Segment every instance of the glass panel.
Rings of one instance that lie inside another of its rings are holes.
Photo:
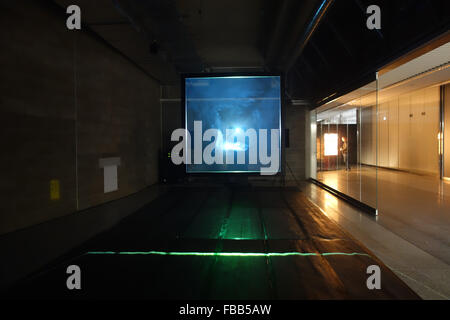
[[[442,121],[441,127],[440,142],[440,147],[439,152],[442,160],[442,172],[445,179],[450,181],[450,84],[446,84],[442,89],[441,98],[443,103],[441,115]]]
[[[332,108],[317,112],[316,140],[317,156],[317,180],[376,209],[377,191],[377,159],[376,155],[377,151],[376,116],[377,112],[376,97],[376,81],[358,90],[360,94],[341,98],[343,99]]]
[[[368,95],[361,97],[360,101],[361,115],[360,123],[361,137],[361,156],[360,169],[360,201],[376,209],[377,207],[377,165],[378,161],[377,152],[378,136],[377,131],[377,92],[376,90],[377,82],[370,86],[373,91]]]
[[[419,65],[413,60],[397,68],[402,72],[393,69],[380,77],[378,128],[378,148],[379,168],[378,173],[379,209],[382,223],[395,220],[396,224],[389,225],[395,233],[411,241],[421,248],[439,257],[448,243],[448,232],[450,224],[450,182],[440,178],[443,172],[442,161],[446,155],[444,151],[445,141],[440,137],[445,137],[445,123],[441,123],[445,118],[445,89],[449,79],[449,67],[437,67],[415,74],[417,68],[422,66],[422,61]],[[412,235],[420,234],[421,241]]]
[[[393,69],[386,68],[376,81],[343,96],[339,97],[316,109],[316,162],[317,166],[316,179],[330,187],[376,209],[380,215],[377,222],[426,251],[443,259],[448,259],[444,252],[448,251],[448,232],[450,225],[450,66],[448,60],[448,43],[423,55],[412,59]],[[336,153],[336,137],[339,145]]]
[[[316,174],[318,162],[317,164],[317,150],[320,150],[320,143],[318,146],[317,135],[317,128],[318,130],[317,122],[316,111],[314,110],[310,112],[310,139],[309,144],[310,142],[309,148],[311,151],[310,157],[308,162],[310,166],[309,169],[311,178],[315,179],[317,178]]]

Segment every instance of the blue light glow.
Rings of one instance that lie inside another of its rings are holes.
[[[186,172],[260,172],[261,168],[268,166],[262,165],[259,161],[250,163],[249,136],[240,141],[236,136],[244,135],[250,129],[255,129],[258,141],[260,129],[266,129],[268,133],[267,138],[267,154],[271,154],[271,129],[280,130],[276,139],[280,146],[281,117],[280,76],[249,76],[239,77],[203,77],[185,78],[185,124],[194,142],[194,121],[202,121],[202,132],[211,129],[218,129],[225,137],[226,129],[230,130],[235,137],[229,140],[217,141],[214,150],[214,157],[217,152],[225,154],[229,151],[235,151],[234,157],[236,158],[240,152],[245,154],[245,163],[236,163],[216,162],[211,164],[199,163],[186,164]],[[202,140],[200,145],[203,151],[212,141]],[[279,146],[276,152],[281,160],[281,150]],[[191,143],[191,154],[194,154],[194,143]]]

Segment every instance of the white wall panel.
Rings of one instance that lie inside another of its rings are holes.
[[[418,172],[439,174],[438,143],[440,99],[439,86],[422,89],[395,97],[378,105],[378,134],[374,133],[376,129],[374,121],[375,108],[364,108],[362,116],[362,138],[361,155],[362,163],[374,165],[376,160],[375,147],[377,143],[374,136],[378,136],[378,166],[396,168]]]
[[[399,164],[399,116],[398,103],[398,99],[394,99],[389,102],[389,115],[388,119],[389,131],[389,162],[388,166],[392,168],[398,168]]]
[[[389,113],[389,102],[385,102],[378,106],[378,165],[384,167],[389,166],[389,127],[388,123]]]

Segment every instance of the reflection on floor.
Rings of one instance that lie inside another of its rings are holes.
[[[311,183],[304,183],[301,189],[303,193],[322,209],[327,216],[338,223],[340,227],[349,232],[366,246],[417,293],[424,299],[431,300],[450,300],[450,265],[435,257],[380,225],[373,217],[315,185]]]
[[[15,287],[9,294],[15,297],[66,298],[143,298],[166,299],[405,299],[418,299],[417,295],[373,254],[331,220],[296,188],[222,186],[218,187],[177,188],[125,219],[115,227],[82,246],[53,268],[46,267],[43,272]],[[70,291],[65,287],[67,265],[77,264],[82,270],[82,291]],[[378,265],[381,269],[382,285],[380,290],[368,290],[367,285],[367,268],[371,265]]]
[[[351,196],[365,203],[374,207],[378,206],[379,214],[377,218],[378,223],[422,249],[450,265],[450,182],[431,176],[421,175],[399,171],[368,167],[362,167],[361,169],[353,168],[349,171],[342,170],[318,172],[317,179],[335,189]]]

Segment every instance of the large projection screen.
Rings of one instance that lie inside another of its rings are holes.
[[[186,143],[186,150],[191,151],[191,162],[186,162],[186,173],[260,173],[265,170],[269,174],[275,174],[279,172],[281,167],[281,119],[280,76],[268,76],[254,75],[252,76],[240,76],[188,77],[184,78],[185,97],[185,126],[190,136],[190,145]],[[213,163],[206,158],[208,154],[215,159]],[[254,133],[256,133],[256,143]]]

